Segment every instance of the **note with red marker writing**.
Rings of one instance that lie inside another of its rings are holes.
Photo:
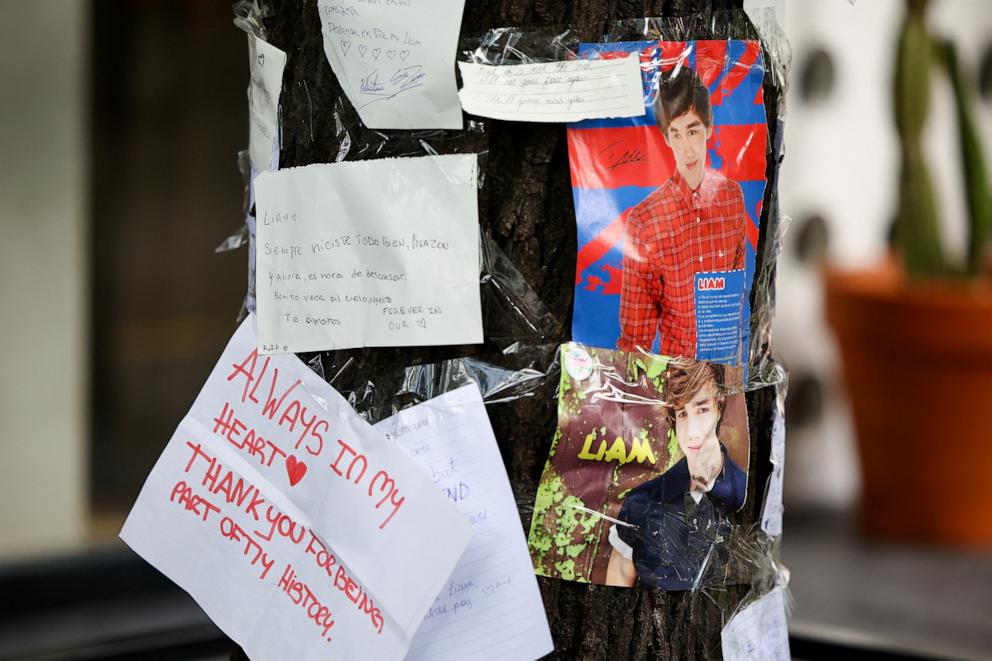
[[[540,658],[554,650],[548,622],[530,558],[519,513],[479,389],[474,383],[404,410],[376,425],[420,466],[436,485],[466,516],[474,529],[472,540],[414,637],[406,660],[458,661],[476,659],[513,661]]]
[[[472,533],[470,525],[418,466],[353,411],[344,398],[293,355],[259,355],[253,317],[248,318],[234,335],[197,398],[149,476],[120,534],[124,542],[191,594],[213,620],[253,658],[402,658],[414,633],[466,547]]]

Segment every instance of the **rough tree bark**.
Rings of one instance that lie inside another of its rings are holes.
[[[480,196],[480,220],[561,324],[551,341],[567,341],[570,324],[576,250],[575,226],[564,126],[485,121],[488,157],[485,163],[485,186]],[[751,586],[737,585],[719,591],[675,592],[612,588],[539,578],[556,648],[554,659],[690,659],[720,657],[720,630],[726,617]],[[282,90],[283,134],[281,165],[285,167],[332,161],[346,148],[348,158],[370,157],[363,145],[374,145],[376,155],[397,153],[383,138],[403,133],[364,130],[347,103],[326,61],[315,0],[270,2],[271,13],[263,20],[269,41],[289,54]],[[674,16],[740,7],[740,0],[467,0],[461,30],[463,38],[500,26],[572,26],[587,40],[597,40],[612,20],[648,16]],[[554,382],[537,396],[492,406],[489,412],[525,523],[555,427]],[[753,532],[769,473],[770,419],[775,393],[768,387],[747,393],[752,445],[747,504],[735,521]],[[395,392],[402,366],[480,353],[479,347],[351,351],[362,372],[384,392]],[[779,138],[775,112],[779,91],[766,75],[765,96],[771,145]],[[769,212],[773,205],[766,191],[758,256],[771,228]],[[768,158],[769,191],[773,186],[776,164]],[[324,355],[321,361],[339,363],[338,358]]]

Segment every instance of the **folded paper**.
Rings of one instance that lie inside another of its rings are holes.
[[[402,658],[414,633],[472,536],[470,525],[416,464],[358,416],[341,396],[293,355],[260,356],[250,316],[235,334],[147,480],[121,532],[121,538],[139,554],[191,594],[213,620],[253,658]]]
[[[539,589],[531,565],[521,522],[510,485],[479,389],[474,383],[409,408],[376,425],[420,467],[469,520],[474,530],[472,541],[425,618],[412,643],[407,660],[459,660],[469,658],[500,660],[537,659],[553,651],[553,644]]]

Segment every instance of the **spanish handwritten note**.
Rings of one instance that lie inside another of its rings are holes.
[[[553,651],[553,643],[537,582],[531,565],[520,517],[479,389],[471,384],[407,409],[376,425],[420,466],[438,488],[458,507],[475,529],[471,543],[426,616],[411,645],[407,660],[536,659]]]
[[[254,658],[402,658],[414,633],[466,547],[473,530],[466,520],[423,472],[379,432],[357,416],[344,399],[293,355],[262,356],[258,353],[253,317],[249,317],[234,335],[197,398],[149,476],[121,532],[121,538],[139,554],[191,594],[215,622]]]
[[[454,65],[464,0],[318,0],[322,29],[324,50],[333,72],[366,126],[377,129],[462,128],[462,116],[458,101]]]
[[[645,114],[639,56],[635,53],[624,58],[595,60],[576,60],[530,64],[497,66],[458,62],[464,84],[459,94],[464,111],[475,115],[506,120],[536,122],[572,122],[586,119],[639,116]]]
[[[278,106],[282,83],[282,77],[287,57],[286,53],[249,33],[248,38],[250,73],[250,83],[248,88],[249,110],[249,155],[255,170],[261,172],[269,169],[278,158],[277,154],[273,156],[273,145],[278,135]]]
[[[259,335],[262,353],[325,350],[367,346],[436,345],[483,342],[479,280],[479,232],[476,189],[477,167],[475,154],[464,154],[321,164],[264,173],[255,180],[257,223],[256,290]]]

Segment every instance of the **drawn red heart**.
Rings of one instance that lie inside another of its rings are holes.
[[[301,481],[307,471],[307,465],[302,462],[297,460],[295,456],[289,455],[286,459],[286,468],[290,484],[290,486],[294,486]]]

